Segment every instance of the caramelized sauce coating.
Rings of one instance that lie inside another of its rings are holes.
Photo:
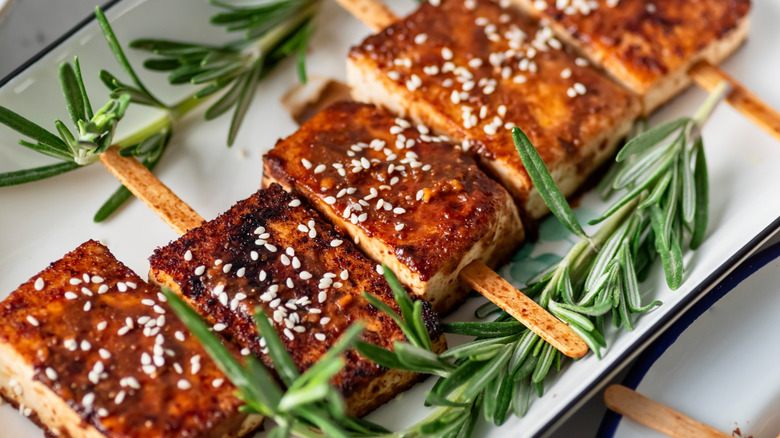
[[[361,92],[359,97],[398,108],[475,151],[489,172],[496,176],[523,206],[531,191],[531,183],[513,144],[510,129],[517,125],[527,134],[552,172],[559,180],[576,179],[565,189],[570,193],[598,163],[596,157],[604,158],[628,124],[639,112],[638,102],[633,95],[581,62],[556,39],[549,28],[537,26],[531,19],[491,0],[443,0],[423,3],[417,11],[354,47],[349,55],[352,71],[360,70],[361,74],[351,76],[350,84]],[[560,175],[555,172],[572,172],[578,175]],[[362,82],[372,82],[369,90]]]
[[[312,202],[362,230],[371,239],[377,239],[387,246],[402,263],[426,281],[440,271],[452,272],[468,251],[492,229],[509,198],[505,190],[479,170],[473,158],[435,136],[425,126],[412,126],[409,122],[373,105],[345,102],[332,106],[318,114],[291,136],[279,142],[264,158],[266,174],[285,186],[292,187]],[[503,237],[518,242],[522,235]]]
[[[151,276],[161,283],[172,285],[214,324],[214,328],[271,365],[263,340],[256,330],[254,315],[258,306],[272,319],[282,341],[300,370],[305,371],[324,354],[351,323],[361,321],[366,325],[363,340],[388,348],[405,338],[399,327],[387,316],[369,304],[362,296],[363,291],[370,292],[396,310],[397,306],[384,277],[377,273],[377,266],[365,258],[353,245],[324,222],[299,199],[295,198],[275,184],[239,202],[216,219],[192,230],[167,246],[157,249],[151,258]],[[348,398],[388,372],[351,350],[346,353],[347,365],[334,378],[333,383]],[[433,339],[443,339],[437,317],[428,308],[424,315]],[[385,402],[390,395],[379,394],[372,407]],[[365,408],[351,411],[362,415]]]
[[[240,424],[238,408],[242,403],[234,395],[235,389],[167,305],[158,288],[151,286],[114,258],[107,248],[94,241],[88,241],[24,284],[0,304],[0,343],[10,345],[34,373],[34,379],[46,386],[85,422],[107,437],[194,437],[221,436],[234,433]]]
[[[567,32],[578,46],[605,69],[639,94],[643,94],[663,77],[690,65],[690,61],[712,43],[724,38],[738,27],[750,11],[750,0],[656,0],[649,2],[642,0],[622,0],[618,2],[607,0],[598,0],[596,8],[588,8],[584,11],[568,8],[558,8],[555,1],[527,2],[531,11],[555,23]]]

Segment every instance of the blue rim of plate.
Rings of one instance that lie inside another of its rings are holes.
[[[556,414],[531,436],[535,438],[540,437],[551,431],[562,422],[574,411],[606,384],[609,378],[624,368],[633,357],[653,342],[661,333],[678,319],[683,310],[691,306],[714,289],[720,280],[724,278],[734,270],[739,264],[745,260],[761,245],[780,229],[780,217],[778,217],[724,262],[709,276],[694,288],[657,322],[658,330],[649,331],[640,337],[632,346],[622,353],[614,363],[597,375],[581,393],[580,397],[575,398],[560,408]],[[59,38],[43,49],[19,67],[0,80],[0,87],[4,86],[81,29],[95,21],[95,15],[92,13]],[[105,12],[124,0],[109,0],[101,7]]]
[[[655,363],[700,316],[745,280],[750,277],[766,265],[780,257],[780,242],[752,256],[739,266],[722,282],[717,286],[705,297],[696,304],[658,339],[640,355],[623,380],[621,384],[635,390]],[[604,416],[596,436],[600,438],[611,438],[615,436],[618,427],[623,417],[615,412],[608,410]]]

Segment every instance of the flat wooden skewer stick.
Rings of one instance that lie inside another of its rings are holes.
[[[758,127],[780,141],[780,114],[732,77],[716,66],[704,60],[697,63],[687,72],[696,84],[709,92],[713,91],[721,81],[726,80],[732,85],[732,90],[726,100],[732,107],[742,114]],[[339,4],[374,31],[380,31],[398,20],[398,17],[379,0],[336,0]]]
[[[202,217],[176,195],[136,159],[120,156],[118,152],[119,148],[112,145],[108,150],[100,155],[100,161],[116,178],[138,198],[140,199],[181,236],[192,228],[200,226],[204,221]]]
[[[622,385],[612,385],[604,392],[604,399],[607,407],[611,410],[657,431],[674,438],[727,438],[731,436],[703,423],[693,419],[665,405],[652,400]]]
[[[780,114],[733,78],[717,67],[706,61],[700,61],[689,70],[688,74],[694,81],[698,85],[709,92],[713,91],[722,80],[731,83],[732,90],[725,100],[735,109],[741,113],[755,125],[772,135],[775,139],[780,140]]]
[[[534,301],[518,290],[487,266],[478,261],[474,261],[462,269],[458,276],[472,287],[564,354],[569,357],[578,358],[582,357],[588,352],[588,345],[564,323],[556,318]],[[380,31],[398,20],[397,16],[380,1],[376,0],[335,0],[343,7],[374,31]]]
[[[465,266],[460,272],[458,276],[481,294],[497,305],[553,346],[567,356],[575,358],[583,357],[589,351],[586,343],[564,323],[552,315],[533,300],[521,292],[483,263],[479,261],[475,261]]]

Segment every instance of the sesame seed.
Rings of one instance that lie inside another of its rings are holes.
[[[311,169],[312,165],[312,163],[308,160],[304,158],[300,160],[302,161],[301,162],[306,169]]]
[[[445,60],[452,60],[454,55],[453,54],[452,50],[446,47],[444,48],[443,48],[441,52],[442,54],[442,58]]]
[[[182,379],[177,382],[177,387],[182,390],[187,390],[191,388],[192,386],[189,381]]]
[[[331,205],[335,204],[336,200],[336,198],[332,196],[329,196],[325,198],[324,201],[326,204]]]
[[[418,44],[422,44],[426,42],[427,38],[427,34],[423,33],[419,33],[421,34],[416,35],[414,39],[415,43]]]
[[[405,225],[403,224],[398,224],[395,226],[395,230],[397,231],[399,231],[403,230],[403,229]]]
[[[255,251],[251,251],[250,254],[251,259],[254,261],[258,260],[259,256],[259,254]]]
[[[292,332],[287,328],[286,327],[283,331],[284,334],[288,339],[293,340],[294,338],[294,336]]]
[[[239,268],[236,272],[236,275],[241,278],[242,277],[244,277],[246,270],[246,268],[242,267],[243,268]]]
[[[336,239],[336,240],[331,241],[330,246],[333,247],[337,247],[339,246],[344,242],[341,240]]]
[[[263,245],[268,251],[272,252],[276,252],[277,250],[277,248],[273,245],[267,243]]]
[[[310,279],[312,278],[312,274],[306,271],[302,271],[299,275],[301,279],[306,280]]]
[[[50,380],[55,381],[58,379],[58,375],[56,371],[53,368],[49,367],[45,370],[46,375]]]
[[[93,393],[88,393],[83,397],[81,402],[83,406],[88,408],[88,407],[92,406],[93,403],[95,399],[95,394]]]
[[[575,83],[573,87],[574,89],[578,94],[582,95],[586,94],[587,90],[584,84],[577,82],[579,83]]]
[[[194,271],[194,274],[197,276],[203,275],[205,271],[205,266],[201,265],[202,266],[198,266]]]
[[[106,329],[108,324],[107,321],[101,321],[101,322],[97,324],[97,329],[100,331],[102,331]]]
[[[67,291],[69,292],[65,292],[64,297],[69,300],[74,300],[78,298],[78,295],[73,292]]]
[[[34,326],[37,327],[40,325],[38,320],[36,318],[31,315],[28,315],[26,319],[28,322],[29,323]]]
[[[111,357],[111,353],[108,350],[101,348],[98,352],[102,359],[107,360]]]
[[[331,318],[326,316],[320,319],[320,324],[324,326],[325,325],[329,322],[330,322]]]
[[[376,265],[376,272],[380,274],[380,275],[384,275],[384,270],[382,266],[380,265]]]
[[[109,289],[108,285],[104,284],[101,284],[98,289],[98,294],[105,294]]]
[[[89,341],[85,340],[84,339],[81,343],[80,347],[82,351],[89,351],[91,348],[91,344]]]
[[[318,302],[321,303],[325,302],[327,298],[327,294],[325,291],[321,291],[318,295]]]
[[[219,332],[223,331],[226,327],[227,328],[226,324],[220,323],[218,323],[213,326],[214,331]]]
[[[323,164],[319,164],[314,170],[314,173],[317,174],[321,173],[325,171],[327,167]]]
[[[297,207],[301,205],[301,201],[298,199],[293,199],[288,205],[288,206],[293,207]]]
[[[70,284],[73,285],[78,285],[82,283],[82,280],[81,280],[77,278],[71,278],[69,281]]]
[[[85,303],[83,307],[83,311],[86,312],[90,311],[92,306],[90,301],[89,303],[89,301]]]
[[[191,261],[192,259],[192,252],[189,250],[187,250],[184,255],[184,259],[187,261]]]
[[[45,285],[45,283],[43,279],[39,277],[35,280],[34,285],[35,290],[39,291],[43,289]]]
[[[286,286],[291,289],[294,288],[294,284],[292,280],[293,279],[287,278],[286,282]]]
[[[325,341],[326,339],[326,335],[322,333],[318,333],[314,335],[317,340],[321,341]]]
[[[124,401],[126,394],[127,393],[123,390],[120,390],[117,394],[114,400],[114,403],[118,405],[120,404]]]
[[[182,342],[184,342],[185,341],[185,337],[183,332],[181,331],[177,331],[174,333],[174,337],[178,340]]]

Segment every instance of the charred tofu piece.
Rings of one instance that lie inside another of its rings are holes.
[[[338,227],[346,231],[360,248],[373,259],[392,268],[402,282],[420,297],[430,302],[437,313],[446,312],[465,297],[466,285],[457,278],[460,268],[477,259],[493,267],[508,257],[524,238],[522,225],[511,197],[501,186],[479,170],[473,158],[456,147],[429,133],[428,128],[395,117],[385,109],[367,104],[344,102],[332,106],[318,114],[290,137],[280,141],[264,158],[266,182],[274,181],[300,195]]]
[[[23,413],[56,436],[73,437],[241,437],[257,427],[261,418],[239,413],[240,400],[234,395],[235,389],[219,370],[199,343],[173,313],[159,289],[149,285],[113,257],[107,248],[94,241],[88,241],[24,284],[0,304],[0,394]]]
[[[501,182],[516,199],[522,215],[535,219],[545,214],[548,210],[532,185],[513,144],[510,129],[517,125],[529,136],[564,194],[570,195],[600,163],[612,154],[619,140],[624,137],[639,112],[639,103],[635,96],[591,68],[576,61],[576,56],[566,51],[548,27],[539,27],[529,18],[490,0],[442,0],[425,3],[414,13],[364,41],[349,53],[347,78],[356,99],[376,103],[431,127],[436,133],[445,135],[475,152],[485,170]]]
[[[748,36],[750,0],[631,0],[563,1],[513,0],[524,9],[537,17],[547,20],[558,37],[580,50],[584,55],[642,98],[645,115],[650,113],[692,82],[686,73],[697,61],[704,60],[716,64],[727,58]]]
[[[272,319],[280,337],[299,369],[303,372],[315,363],[353,322],[362,321],[365,325],[364,340],[386,348],[393,348],[393,342],[406,340],[402,332],[392,319],[368,303],[363,297],[363,291],[370,292],[397,311],[397,306],[392,293],[377,264],[368,260],[342,235],[338,234],[301,200],[284,191],[279,185],[274,184],[235,205],[216,219],[190,231],[166,247],[158,248],[151,258],[151,277],[178,292],[213,325],[214,330],[223,334],[244,348],[243,354],[255,354],[271,366],[264,341],[257,332],[254,317],[258,306]],[[348,413],[362,416],[409,387],[419,379],[417,374],[384,369],[350,349],[346,354],[346,366],[331,382],[345,395]],[[444,350],[446,342],[436,315],[426,306],[425,318],[436,349]]]

